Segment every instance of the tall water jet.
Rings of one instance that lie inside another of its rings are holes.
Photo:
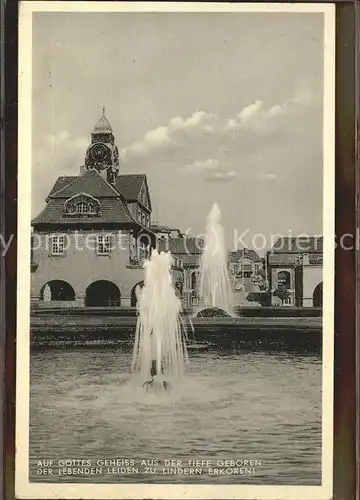
[[[200,267],[200,279],[199,294],[202,307],[214,307],[222,309],[228,313],[232,313],[233,305],[233,294],[231,282],[228,269],[228,255],[225,242],[224,231],[221,221],[221,213],[218,205],[215,202],[208,216],[204,240],[204,248],[201,256]]]
[[[173,385],[183,375],[184,365],[187,360],[186,341],[186,333],[181,321],[181,301],[177,296],[173,285],[171,273],[172,257],[170,253],[160,252],[154,249],[149,260],[145,262],[144,267],[145,272],[144,285],[139,295],[138,308],[138,316],[133,353],[132,371],[140,373],[142,382],[151,383],[155,377],[161,377],[165,383]]]

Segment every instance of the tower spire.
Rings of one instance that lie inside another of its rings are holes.
[[[93,132],[94,133],[108,133],[112,134],[112,128],[105,115],[105,106],[103,106],[102,111],[102,115],[101,117],[95,125]]]

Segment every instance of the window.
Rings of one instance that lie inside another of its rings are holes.
[[[287,271],[279,271],[278,274],[277,278],[278,280],[278,286],[281,287],[288,289],[292,288],[291,287],[291,277],[289,272]]]
[[[252,268],[251,264],[247,263],[241,263],[239,266],[239,273],[240,277],[244,277],[247,278],[251,277],[252,273]]]
[[[146,215],[144,212],[142,215],[142,225],[145,226],[146,224]]]
[[[89,212],[89,205],[87,203],[83,202],[80,202],[75,205],[76,213],[84,214]]]
[[[137,218],[138,222],[142,223],[141,222],[142,213],[140,209],[138,209],[137,214]]]
[[[101,255],[106,255],[110,253],[111,247],[111,235],[107,234],[108,235],[97,235],[97,246],[96,244],[97,249],[97,253]]]
[[[51,254],[56,255],[63,255],[65,251],[65,235],[54,235],[52,236],[51,237]]]
[[[248,264],[242,264],[240,267],[241,271],[246,272],[251,272],[252,268],[252,266]]]
[[[84,193],[76,195],[71,198],[67,200],[64,206],[64,216],[72,216],[76,217],[83,216],[93,216],[100,215],[100,204],[98,200],[91,196]]]

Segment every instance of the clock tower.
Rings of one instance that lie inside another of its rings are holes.
[[[114,183],[119,171],[119,158],[118,149],[114,142],[114,136],[112,132],[112,128],[105,115],[105,108],[103,108],[103,113],[101,117],[95,125],[94,129],[91,135],[91,143],[86,153],[85,162],[85,170],[96,169],[109,182]]]

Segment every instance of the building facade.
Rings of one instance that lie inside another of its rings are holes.
[[[270,287],[272,305],[285,305],[301,307],[322,307],[323,261],[323,237],[318,237],[290,238],[282,237],[275,242],[273,247],[267,254],[267,265]],[[284,294],[283,290],[287,290]]]
[[[136,306],[136,291],[143,281],[143,262],[157,242],[151,227],[151,203],[146,174],[121,174],[120,169],[120,160],[112,129],[104,112],[91,134],[91,140],[78,176],[59,177],[48,195],[44,209],[32,222],[31,269],[31,303],[40,307],[84,306],[103,307]]]
[[[234,293],[234,305],[239,306],[258,306],[263,304],[266,298],[264,295],[266,292],[266,279],[264,267],[264,259],[261,259],[254,249],[243,248],[229,254],[229,270]]]
[[[249,279],[253,282],[257,282],[264,277],[262,270],[263,270],[263,261],[255,251],[251,249],[245,248],[229,253],[229,268],[232,281],[238,287],[248,279]]]
[[[163,237],[160,236],[157,242],[159,251],[170,251],[178,268],[178,275],[174,278],[174,282],[177,289],[181,291],[181,295],[184,307],[192,307],[198,305],[199,301],[198,293],[199,279],[199,270],[201,255],[203,247],[203,241],[197,238],[185,236]],[[172,230],[175,236],[175,230]]]

